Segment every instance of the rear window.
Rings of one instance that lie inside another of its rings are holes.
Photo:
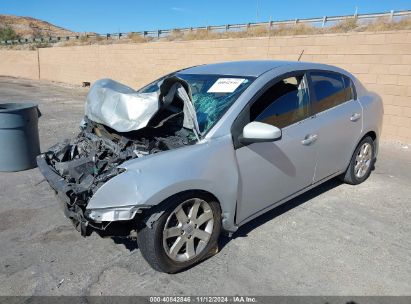
[[[344,83],[345,87],[346,95],[346,100],[356,99],[356,94],[355,87],[352,80],[348,77],[347,76],[343,76]]]
[[[353,88],[352,81],[347,77],[337,73],[319,72],[312,72],[311,77],[312,85],[316,99],[313,103],[313,110],[314,114],[318,113],[339,105],[345,102],[355,98],[355,93]]]

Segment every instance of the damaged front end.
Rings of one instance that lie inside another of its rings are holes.
[[[90,91],[86,104],[86,115],[83,120],[80,132],[75,138],[55,145],[36,159],[41,172],[63,202],[66,216],[71,219],[73,223],[84,237],[94,230],[105,231],[112,221],[130,220],[137,213],[142,211],[135,208],[109,210],[104,213],[92,213],[87,208],[89,201],[101,186],[124,171],[120,166],[124,162],[156,153],[194,144],[198,141],[198,135],[195,116],[192,116],[192,105],[186,103],[191,101],[191,95],[189,89],[182,80],[175,78],[166,79],[159,88],[157,105],[149,104],[150,114],[141,111],[141,106],[147,106],[147,103],[138,107],[140,94],[124,86],[109,80],[96,84]],[[153,111],[153,106],[158,106],[157,110]],[[107,212],[114,212],[109,217]],[[130,114],[134,109],[134,116]]]

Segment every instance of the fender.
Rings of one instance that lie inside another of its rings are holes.
[[[362,133],[360,139],[361,140],[366,134],[370,132],[374,132],[376,136],[375,141],[375,156],[379,155],[378,154],[378,149],[379,141],[382,129],[382,124],[384,111],[383,108],[383,103],[381,97],[377,94],[373,92],[368,92],[366,96],[362,96],[358,99],[360,103],[363,108],[363,120],[362,118],[363,124]]]
[[[221,206],[224,230],[235,232],[234,216],[236,207],[238,182],[239,178],[231,136],[225,136],[211,141],[202,141],[194,145],[154,154],[126,162],[119,167],[125,169],[124,172],[113,178],[97,190],[89,202],[87,209],[93,209],[112,208],[126,206],[134,206],[138,208],[149,208],[159,204],[171,196],[180,192],[191,190],[202,190],[213,194],[218,200]]]

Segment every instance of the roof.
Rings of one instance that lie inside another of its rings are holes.
[[[216,74],[223,75],[242,76],[257,77],[270,70],[286,65],[298,63],[294,61],[285,61],[263,60],[256,60],[252,61],[235,61],[218,63],[201,65],[192,67],[179,71],[179,73],[186,74]]]

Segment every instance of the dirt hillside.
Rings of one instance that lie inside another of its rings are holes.
[[[12,27],[15,32],[23,38],[43,37],[56,36],[64,36],[76,34],[71,31],[66,29],[41,20],[30,17],[23,17],[11,15],[0,15],[0,27],[8,26]]]

